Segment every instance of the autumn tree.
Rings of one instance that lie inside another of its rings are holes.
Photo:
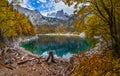
[[[16,31],[19,36],[24,35],[34,35],[36,32],[35,28],[33,28],[35,27],[31,25],[31,24],[26,17],[27,16],[25,16],[17,11],[15,10],[14,10],[16,15],[15,20],[14,22],[16,27]]]
[[[120,55],[120,16],[119,18],[120,14],[120,1],[118,0],[63,0],[64,2],[65,3],[69,5],[69,6],[74,4],[75,9],[74,14],[77,14],[77,18],[75,19],[77,19],[74,24],[75,24],[76,27],[80,28],[80,32],[81,31],[89,29],[90,30],[85,33],[91,33],[89,34],[95,36],[96,34],[98,35],[102,35],[103,38],[107,40],[108,36],[112,41],[112,48],[118,57],[119,55],[120,57],[119,53]]]
[[[3,44],[7,42],[8,41],[10,40],[8,39],[12,39],[18,37],[20,35],[24,35],[31,34],[35,33],[34,27],[33,27],[24,15],[13,9],[12,5],[9,4],[7,0],[1,0],[0,3],[0,40]]]

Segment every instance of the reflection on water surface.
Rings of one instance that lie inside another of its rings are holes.
[[[55,56],[58,57],[68,58],[74,54],[77,54],[77,51],[80,50],[81,52],[90,48],[90,45],[88,43],[88,39],[83,39],[79,37],[67,36],[39,36],[39,38],[34,40],[30,40],[32,41],[22,43],[21,46],[28,50],[32,51],[31,52],[45,56],[48,56],[49,51],[53,50],[51,51],[53,51]]]

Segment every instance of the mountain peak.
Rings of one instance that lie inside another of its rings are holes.
[[[57,12],[48,13],[47,16],[48,17],[49,17],[60,19],[64,19],[62,20],[67,19],[69,18],[69,16],[66,12],[65,14],[63,9],[60,9],[62,10],[58,10]]]

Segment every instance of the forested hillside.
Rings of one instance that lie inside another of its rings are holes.
[[[13,9],[12,5],[9,4],[8,1],[4,0],[1,0],[0,3],[0,39],[1,43],[0,43],[1,45],[0,46],[1,46],[7,43],[13,39],[19,37],[23,35],[34,35],[36,32],[34,28],[25,16],[17,11]]]

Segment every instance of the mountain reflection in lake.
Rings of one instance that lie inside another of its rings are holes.
[[[58,57],[68,58],[74,54],[77,54],[78,50],[82,51],[86,50],[90,48],[90,45],[88,43],[88,39],[83,39],[79,37],[67,36],[39,36],[39,38],[34,40],[30,40],[32,41],[22,43],[22,45],[20,45],[26,49],[26,50],[30,50],[31,52],[45,56],[48,56],[49,51],[53,51],[55,56]]]

